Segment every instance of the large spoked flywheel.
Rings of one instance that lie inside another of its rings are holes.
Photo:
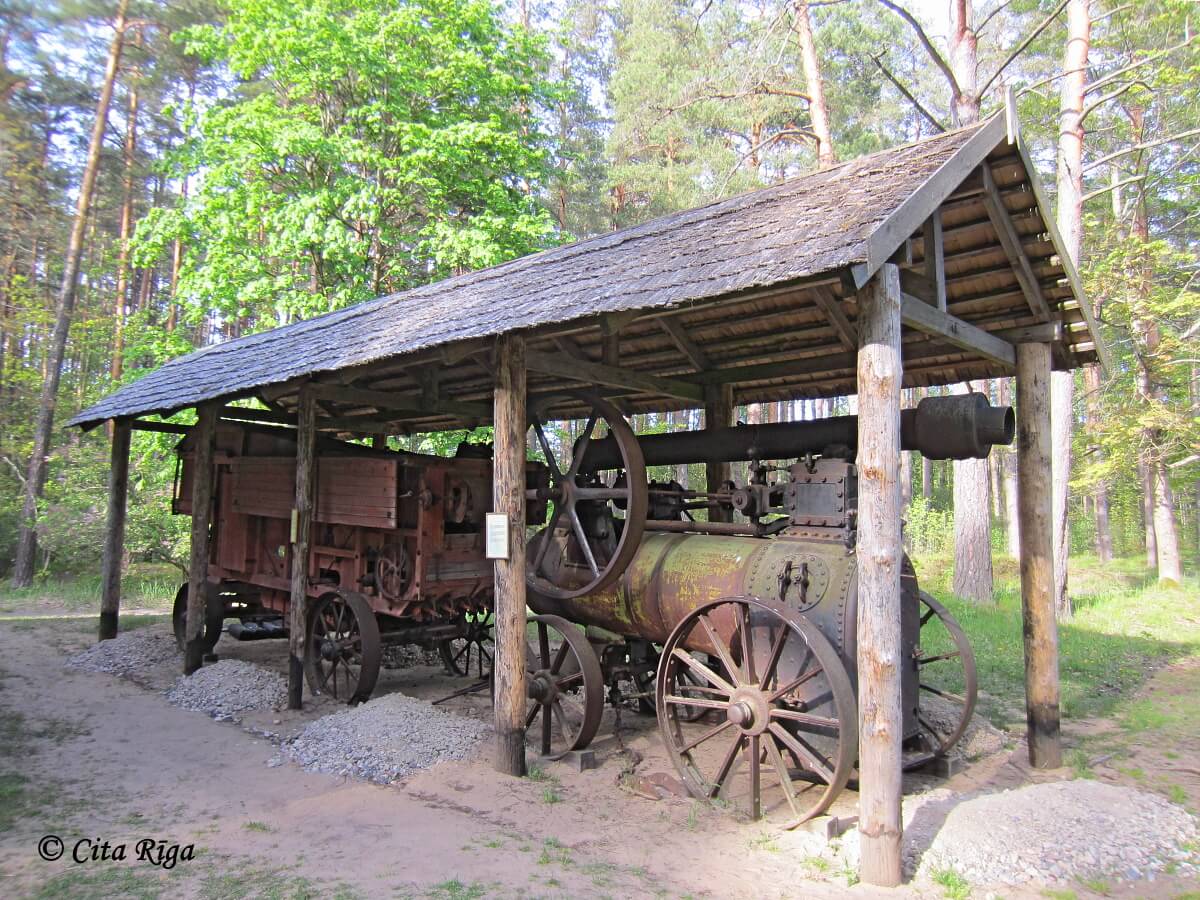
[[[825,811],[848,782],[857,752],[857,710],[851,683],[839,656],[815,625],[778,604],[750,597],[732,597],[711,602],[694,610],[676,626],[663,649],[657,684],[657,708],[661,734],[679,774],[694,797],[743,804],[752,818],[769,815],[792,827]]]
[[[586,401],[589,410],[584,431],[569,450],[553,446],[545,431],[545,410],[563,397],[545,399],[530,414],[530,420],[550,472],[550,487],[542,494],[534,490],[530,499],[548,499],[554,504],[549,523],[531,542],[527,556],[527,584],[536,593],[559,600],[572,599],[607,588],[622,575],[636,552],[644,531],[648,498],[644,459],[634,433],[618,409],[606,400],[587,394],[570,395],[573,399]],[[606,482],[600,472],[585,474],[580,470],[599,423],[603,422],[614,438],[620,454],[621,469]]]

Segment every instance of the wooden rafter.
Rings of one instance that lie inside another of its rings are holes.
[[[690,337],[678,319],[670,317],[662,317],[656,320],[660,326],[667,334],[696,371],[704,371],[710,367],[709,357]]]
[[[1034,314],[1044,321],[1051,320],[1051,312],[1013,222],[1006,205],[1000,195],[989,166],[985,161],[981,168],[985,190],[982,199],[1005,254],[1013,268],[1016,277]]]
[[[811,289],[809,293],[815,303],[824,313],[833,327],[841,343],[847,350],[856,351],[858,344],[858,332],[846,315],[841,302],[828,287],[819,286]]]

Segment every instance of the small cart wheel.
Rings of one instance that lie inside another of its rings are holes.
[[[834,647],[810,621],[780,605],[748,596],[713,601],[689,613],[676,627],[665,643],[658,672],[657,703],[660,731],[674,765],[692,795],[702,799],[747,797],[752,818],[781,810],[791,828],[827,810],[849,779],[857,752],[857,708],[850,679]],[[687,714],[696,710],[717,714],[717,721],[692,721]],[[701,660],[705,652],[721,660],[722,672]]]
[[[349,590],[326,593],[311,604],[307,619],[304,664],[306,679],[312,694],[327,694],[342,702],[353,703],[368,699],[377,682],[382,656],[380,631],[373,610],[365,597]]]
[[[590,743],[599,728],[604,708],[604,679],[599,659],[581,628],[558,616],[538,615],[529,620],[536,625],[537,639],[536,646],[526,640],[526,689],[529,700],[525,724],[528,731],[540,715],[540,749],[543,756],[559,756],[569,751],[583,749]]]
[[[223,603],[218,592],[210,586],[207,592],[201,644],[204,655],[211,653],[220,638],[223,626],[224,616]],[[181,651],[186,651],[187,631],[186,625],[189,584],[185,582],[179,588],[175,597],[172,613],[172,625],[177,645]]]
[[[922,709],[919,702],[916,714],[920,729],[920,749],[904,755],[904,769],[913,769],[944,755],[961,739],[971,720],[977,700],[978,685],[976,664],[971,646],[960,625],[942,604],[926,592],[920,591],[922,608],[919,643],[915,660],[920,691],[933,697],[929,707]]]
[[[438,650],[448,674],[461,677],[469,676],[474,668],[480,681],[485,680],[491,671],[494,655],[493,618],[490,612],[466,614],[462,619],[462,636],[438,642]]]

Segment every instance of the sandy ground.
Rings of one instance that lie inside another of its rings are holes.
[[[506,778],[490,770],[486,744],[474,761],[445,763],[387,787],[304,772],[293,765],[267,766],[278,751],[263,730],[285,735],[337,707],[320,697],[298,713],[266,711],[232,725],[172,707],[160,694],[178,673],[170,664],[135,681],[65,669],[63,657],[93,640],[91,619],[0,622],[0,715],[22,714],[29,736],[20,741],[4,730],[7,754],[0,768],[16,768],[27,780],[27,794],[9,831],[0,834],[0,896],[37,895],[233,897],[266,896],[473,897],[941,897],[943,888],[919,881],[890,892],[855,884],[821,834],[801,830],[786,832],[686,798],[646,799],[628,791],[623,774],[672,776],[652,719],[623,712],[618,732],[610,709],[594,747],[601,765],[582,774],[563,763],[544,763],[544,780]],[[43,862],[35,852],[40,836],[57,833],[70,847],[81,836],[132,846],[143,837],[195,845],[197,857],[165,872],[140,862],[125,880],[116,879],[110,862]],[[1017,786],[1032,779],[1019,744],[944,782],[911,776],[906,790],[946,787],[961,791]],[[436,699],[460,684],[435,669],[384,670],[379,689]],[[283,670],[284,642],[237,643],[225,637],[217,652]],[[445,704],[463,715],[488,717],[487,696],[473,696]],[[1186,889],[1166,880],[1116,895],[1172,897]],[[846,790],[832,813],[852,816],[857,797]],[[1040,891],[1004,889],[1004,897],[1043,897]]]

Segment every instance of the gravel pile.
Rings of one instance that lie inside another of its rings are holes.
[[[972,760],[983,758],[1004,749],[1006,738],[1005,734],[977,714],[972,716],[962,737],[949,751],[950,755]],[[962,706],[937,696],[921,694],[921,716],[936,727],[940,733],[949,733],[960,720]]]
[[[436,666],[441,667],[443,663],[439,651],[435,649],[426,649],[416,645],[391,644],[385,646],[382,651],[381,666],[386,669],[401,669],[416,666]]]
[[[172,632],[153,628],[143,628],[121,633],[114,639],[99,642],[69,657],[65,662],[69,668],[120,675],[148,669],[169,661],[177,660],[180,655]]]
[[[470,756],[489,729],[483,722],[441,710],[424,701],[393,693],[311,722],[294,738],[283,746],[284,755],[311,771],[357,777],[385,784],[445,760],[459,760]]]
[[[182,708],[204,712],[220,721],[233,720],[237,713],[252,709],[279,708],[286,702],[287,682],[283,676],[272,670],[245,661],[226,659],[200,669],[189,676],[181,676],[165,694],[169,702]]]
[[[1093,878],[1128,880],[1151,878],[1170,864],[1177,875],[1200,875],[1200,858],[1182,846],[1197,839],[1196,822],[1187,812],[1157,795],[1086,779],[1038,784],[955,803],[949,797],[921,806],[912,814],[912,838],[919,842],[912,855],[919,852],[921,831],[936,832],[920,860],[920,872],[953,869],[969,882],[981,885],[1066,882]]]

